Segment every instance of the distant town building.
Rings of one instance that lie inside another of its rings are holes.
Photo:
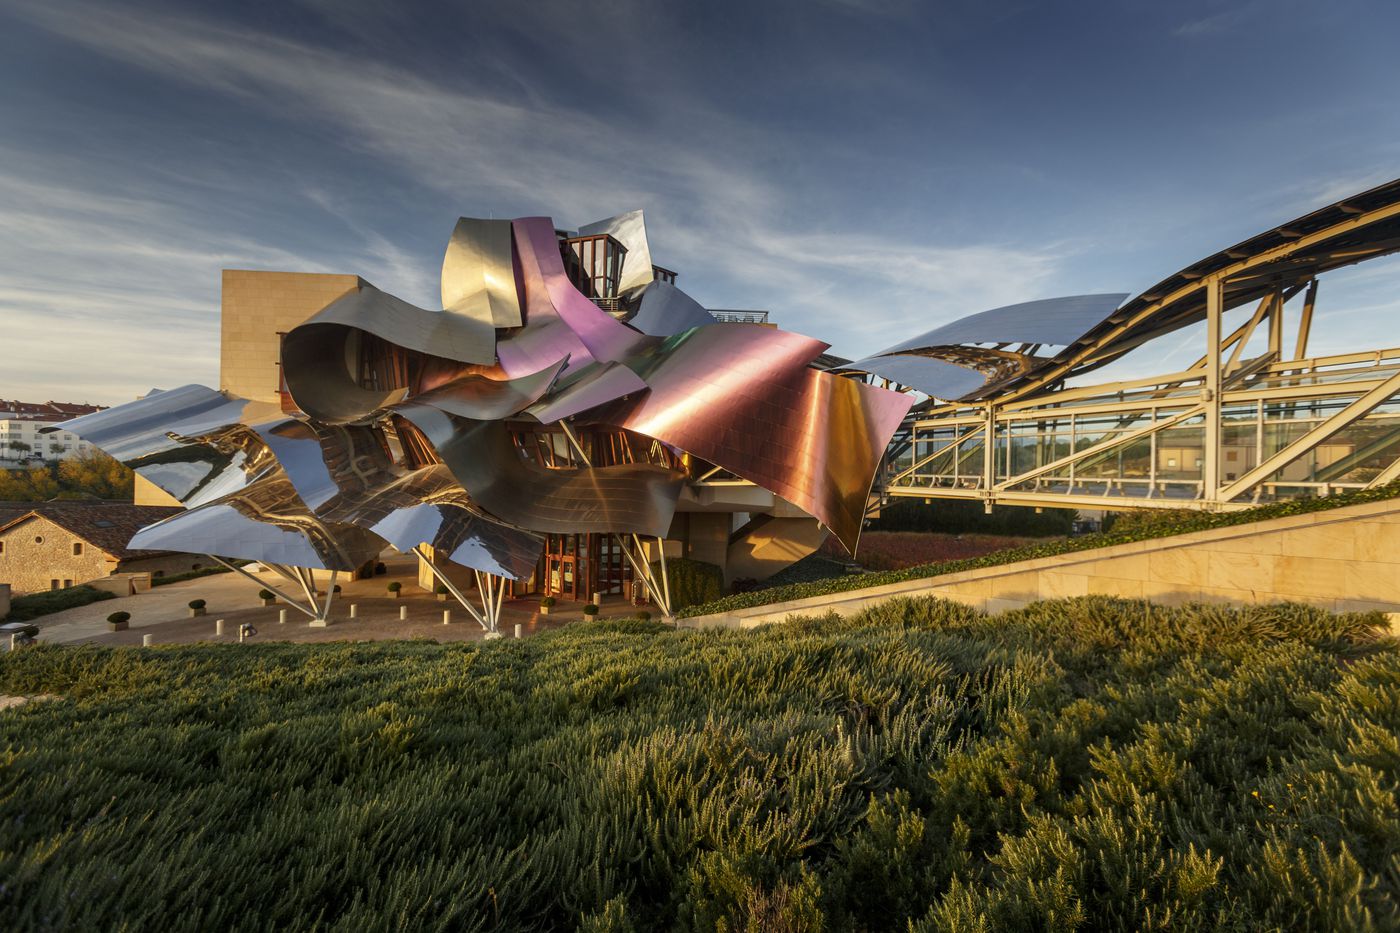
[[[197,556],[164,551],[129,550],[126,544],[139,528],[172,516],[179,508],[84,500],[63,500],[43,503],[0,503],[0,582],[10,584],[14,596],[78,585],[119,572],[150,572],[154,578],[198,568],[208,561]]]
[[[64,422],[79,416],[101,410],[103,406],[80,403],[47,402],[33,403],[0,399],[0,465],[12,468],[35,462],[67,459],[93,453],[94,447],[70,433],[61,431],[41,435],[40,429]]]

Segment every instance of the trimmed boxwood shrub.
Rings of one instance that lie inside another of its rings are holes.
[[[391,581],[387,586],[387,591],[396,593],[402,590],[402,584],[398,581]]]
[[[274,600],[276,597],[272,591],[264,589],[259,592],[259,598],[266,600]]]
[[[589,603],[583,607],[583,613],[586,615],[596,615],[599,611],[599,607],[597,604]]]
[[[678,615],[692,617],[826,595],[1024,561],[1145,540],[1151,540],[1292,515],[1324,511],[1346,506],[1400,497],[1400,481],[1372,490],[1353,491],[1324,498],[1296,499],[1234,512],[1211,513],[1174,509],[1150,520],[1136,519],[1116,525],[1109,531],[1000,551],[980,557],[921,565],[898,570],[838,577],[755,590],[691,605]]]
[[[191,609],[204,609],[208,603],[203,599],[196,599],[189,601],[188,606]]]
[[[131,613],[124,611],[117,611],[108,615],[106,621],[113,624],[121,624],[129,621],[131,617]]]

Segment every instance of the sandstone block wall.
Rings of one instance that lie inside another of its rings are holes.
[[[683,620],[683,625],[745,627],[783,621],[791,615],[852,614],[897,596],[934,596],[963,602],[991,612],[1018,608],[1036,600],[1095,594],[1142,598],[1167,606],[1191,602],[1249,603],[1302,602],[1337,611],[1381,611],[1400,614],[1400,499],[1283,518],[925,579]]]

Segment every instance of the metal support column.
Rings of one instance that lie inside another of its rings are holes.
[[[1207,321],[1205,378],[1202,395],[1205,411],[1203,454],[1203,500],[1212,504],[1218,500],[1220,467],[1219,463],[1221,428],[1221,372],[1220,349],[1222,327],[1224,280],[1213,276],[1206,282],[1207,300]],[[1275,314],[1279,313],[1275,304]]]

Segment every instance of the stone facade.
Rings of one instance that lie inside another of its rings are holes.
[[[209,564],[206,559],[186,554],[158,554],[148,557],[119,558],[110,554],[51,520],[41,516],[36,516],[0,532],[0,580],[10,585],[13,595],[18,596],[51,589],[77,585],[118,572],[150,572],[154,577],[189,571],[197,563]],[[80,546],[81,553],[74,554],[75,545]]]
[[[239,396],[259,401],[275,402],[279,400],[280,334],[287,332],[338,298],[359,287],[363,281],[356,275],[321,274],[224,270],[222,278],[221,346],[220,353],[220,389]]]
[[[694,627],[748,627],[785,620],[791,615],[854,614],[893,597],[933,596],[962,602],[990,612],[1019,608],[1035,600],[1098,594],[1147,599],[1165,605],[1199,602],[1239,604],[1302,602],[1337,611],[1380,611],[1400,614],[1400,500],[1389,500],[1053,557],[683,620],[681,624]]]

